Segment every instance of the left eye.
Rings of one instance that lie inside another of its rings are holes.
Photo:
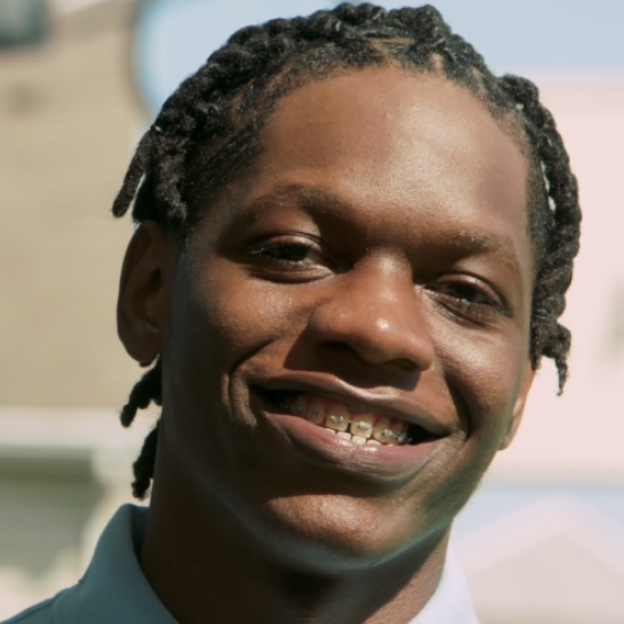
[[[311,258],[313,250],[308,246],[298,243],[286,243],[280,244],[270,245],[262,248],[256,252],[277,260],[294,263],[301,263]]]
[[[332,273],[334,266],[327,251],[317,239],[301,236],[288,235],[266,239],[254,244],[250,250],[250,254],[255,258],[254,267],[269,278],[279,281],[293,281],[317,279]]]
[[[443,283],[437,287],[437,291],[444,294],[475,304],[483,304],[496,306],[498,303],[494,296],[472,283],[455,282],[453,283]]]
[[[453,279],[451,280],[441,280],[427,286],[427,290],[431,293],[436,300],[452,312],[460,316],[476,322],[487,322],[496,319],[499,315],[508,313],[507,307],[503,299],[487,284],[475,279]]]

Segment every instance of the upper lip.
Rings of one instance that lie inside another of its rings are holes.
[[[418,426],[437,438],[451,434],[451,426],[435,416],[413,396],[406,398],[394,389],[385,387],[374,391],[355,387],[337,378],[330,378],[322,374],[307,373],[303,375],[286,375],[264,381],[253,382],[253,386],[266,391],[285,391],[309,394],[336,401],[345,405],[354,412],[371,412],[393,418],[397,418]]]

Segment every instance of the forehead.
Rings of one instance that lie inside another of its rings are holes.
[[[517,144],[517,137],[512,136],[468,90],[444,78],[426,74],[414,74],[394,68],[364,70],[337,75],[304,85],[279,101],[265,131],[265,144],[274,148],[278,146],[284,155],[301,156],[303,148],[310,155],[316,146],[330,159],[352,158],[354,152],[362,154],[376,153],[378,165],[396,166],[396,158],[410,155],[410,159],[433,156],[432,150],[455,161],[466,173],[470,173],[471,156],[492,165],[493,171],[504,175],[516,167],[525,169],[525,162]]]
[[[262,152],[257,160],[253,185],[256,193],[270,192],[272,188],[295,184],[325,188],[361,206],[374,207],[380,218],[387,219],[394,206],[412,205],[416,219],[456,204],[458,209],[453,216],[460,228],[462,219],[473,228],[476,219],[486,220],[491,227],[502,226],[506,235],[515,232],[519,241],[527,238],[527,190],[528,166],[516,140],[467,89],[434,75],[409,73],[401,69],[383,68],[347,72],[304,85],[280,100],[265,129]]]

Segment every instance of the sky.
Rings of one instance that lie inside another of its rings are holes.
[[[441,11],[453,29],[460,33],[482,53],[493,70],[498,73],[519,73],[533,79],[546,73],[559,75],[563,80],[569,74],[624,75],[624,0],[434,0],[433,4]],[[136,81],[150,108],[156,111],[184,77],[195,71],[215,49],[223,43],[231,33],[243,26],[262,22],[274,17],[288,17],[334,6],[338,3],[326,0],[211,0],[156,0],[147,4],[137,24],[133,46]],[[380,2],[388,9],[407,5],[417,6],[423,3],[400,0]],[[58,0],[71,6],[86,0]]]

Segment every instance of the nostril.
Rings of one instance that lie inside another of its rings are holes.
[[[400,367],[407,372],[412,373],[417,372],[420,368],[415,362],[409,359],[405,358],[400,358],[396,360],[396,364]]]

